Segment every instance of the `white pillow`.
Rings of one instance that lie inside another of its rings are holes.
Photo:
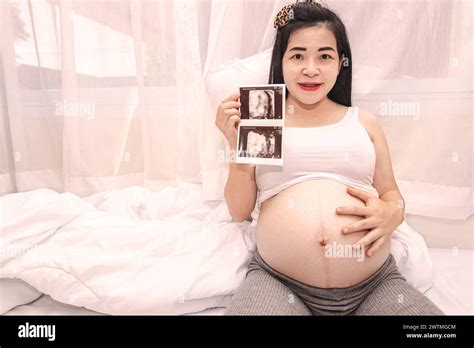
[[[22,280],[18,279],[13,279],[5,278],[0,280],[0,314],[3,314],[17,306],[29,303],[39,298],[43,294]]]
[[[208,93],[212,108],[217,110],[217,106],[221,103],[224,98],[233,93],[238,92],[239,85],[254,84],[267,84],[268,80],[271,58],[272,48],[267,49],[252,56],[242,59],[236,58],[222,65],[215,69],[209,71],[205,81],[206,89]]]
[[[391,251],[394,256],[401,274],[406,278],[407,282],[423,293],[430,289],[433,285],[434,279],[434,271],[428,248],[422,236],[405,221],[396,228],[392,235],[391,242]]]

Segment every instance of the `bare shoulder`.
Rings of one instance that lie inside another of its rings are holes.
[[[361,108],[359,108],[359,119],[360,121],[366,129],[372,141],[374,140],[374,138],[382,132],[382,127],[381,129],[380,123],[377,116],[372,113],[371,112]]]

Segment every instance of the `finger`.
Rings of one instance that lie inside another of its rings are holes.
[[[229,116],[236,115],[240,115],[239,109],[238,111],[236,108],[230,108],[223,111],[224,115]]]
[[[232,101],[236,101],[240,96],[240,92],[236,92],[232,94],[223,100],[223,104],[225,102]]]
[[[228,110],[224,110],[223,115],[225,116],[223,116],[226,121],[232,116],[236,116],[240,118],[240,114],[239,110],[235,109],[226,109]]]
[[[344,206],[336,208],[336,214],[347,215],[352,215],[363,216],[372,215],[370,214],[370,210],[368,207],[364,206],[365,207],[357,206]]]
[[[241,104],[239,101],[229,101],[221,104],[221,109],[224,110],[231,108],[240,108]]]
[[[240,120],[240,117],[236,115],[232,116],[230,116],[227,120],[225,124],[225,128],[230,127],[236,128],[236,124],[238,124]]]
[[[231,110],[233,110],[232,113],[240,113],[240,111],[239,110],[241,105],[240,102],[234,101],[229,101],[231,102],[227,102],[220,105],[220,109],[218,113],[218,115],[219,115],[224,118],[226,111]]]
[[[364,191],[348,186],[347,188],[347,192],[354,196],[358,197],[359,198],[365,202],[369,199],[370,195],[371,197],[372,195]]]
[[[344,226],[341,230],[342,234],[347,234],[355,232],[365,231],[367,232],[371,229],[376,227],[377,225],[377,220],[374,218],[367,218],[369,219],[364,219],[356,222],[347,226]]]
[[[382,236],[380,229],[373,229],[362,238],[354,244],[354,246],[361,245],[365,246],[363,247],[365,248],[369,247],[370,244]]]
[[[236,115],[238,115],[240,118],[240,112],[238,109],[234,108],[227,108],[229,109],[224,109],[223,112],[219,112],[218,115],[219,120],[217,121],[216,119],[216,125],[221,124],[225,125],[223,126],[225,127],[228,121],[229,116]]]
[[[380,249],[380,247],[384,244],[386,239],[385,236],[383,236],[377,240],[372,244],[367,252],[367,256],[371,257],[372,256],[373,256],[376,251]]]

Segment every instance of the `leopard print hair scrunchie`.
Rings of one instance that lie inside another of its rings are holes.
[[[280,28],[288,24],[290,20],[292,20],[294,17],[293,11],[293,7],[300,1],[298,0],[294,3],[285,6],[278,12],[274,21],[274,28]],[[308,0],[305,2],[314,3],[319,6],[321,6],[320,4],[315,1],[317,0]]]

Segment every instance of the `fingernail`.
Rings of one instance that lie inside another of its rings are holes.
[[[343,231],[344,232],[348,232],[348,228],[343,228],[342,232]]]

